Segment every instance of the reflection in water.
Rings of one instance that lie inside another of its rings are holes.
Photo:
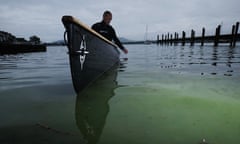
[[[213,62],[212,63],[213,66],[217,66],[218,56],[218,48],[216,47],[213,48],[212,58]]]
[[[231,67],[232,60],[234,57],[234,48],[229,48],[228,54],[228,58],[227,65],[229,67]]]
[[[109,110],[109,107],[108,102],[114,95],[114,89],[116,89],[118,85],[117,84],[116,79],[117,75],[117,71],[116,69],[107,73],[93,84],[82,92],[78,94],[76,102],[76,106],[75,115],[77,125],[83,136],[86,141],[88,141],[88,144],[95,144],[98,142],[105,124],[106,118],[108,114]]]
[[[200,58],[198,59],[203,60],[204,58],[204,52],[203,47],[200,47]]]
[[[143,51],[142,49],[143,57],[150,57],[147,63],[148,66],[152,66],[157,65],[161,70],[167,72],[171,69],[175,73],[181,74],[186,73],[206,75],[215,75],[234,76],[240,73],[235,72],[238,71],[239,67],[240,50],[239,47],[235,48],[230,48],[226,46],[213,47],[211,46],[206,46],[202,47],[196,45],[192,47],[182,46],[167,47],[163,46],[157,48],[160,50],[154,50],[154,48],[148,48],[149,55],[145,55],[146,47]],[[160,55],[155,55],[160,51]],[[157,57],[154,60],[153,57]]]
[[[226,71],[228,72],[223,75],[227,76],[232,76],[233,70],[231,69],[232,65],[232,60],[233,62],[235,52],[235,48],[229,48],[227,58],[228,59],[226,63],[227,67],[229,67],[229,70]]]

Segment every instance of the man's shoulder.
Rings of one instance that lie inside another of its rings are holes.
[[[92,28],[96,28],[101,26],[101,22],[98,22],[94,24],[93,23]]]
[[[92,24],[95,25],[101,25],[101,22],[96,22],[98,23]]]
[[[110,25],[106,25],[102,23],[104,22],[98,22],[92,25],[93,30],[94,29],[102,29],[100,28],[104,27],[112,31],[115,31],[113,27]]]
[[[115,31],[112,25],[109,25],[109,27],[114,33]]]
[[[107,25],[112,29],[114,29],[112,25]]]

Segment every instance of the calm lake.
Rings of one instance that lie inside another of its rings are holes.
[[[129,50],[129,55],[122,55],[120,67],[108,72],[93,84],[78,95],[74,92],[72,84],[68,56],[66,47],[48,47],[47,53],[34,53],[0,56],[0,144],[119,144],[199,144],[205,139],[208,144],[240,144],[240,84],[240,45],[233,49],[226,46],[213,47],[207,46],[201,47],[197,45],[193,47],[187,46],[160,46],[154,45],[125,45]]]

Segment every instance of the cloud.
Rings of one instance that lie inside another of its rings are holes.
[[[43,1],[25,0],[24,2],[16,0],[3,0],[0,6],[0,29],[6,31],[10,32],[18,36],[24,37],[28,37],[35,34],[40,36],[43,41],[52,41],[62,39],[62,36],[64,29],[61,23],[61,15],[73,15],[85,23],[89,26],[98,21],[100,22],[103,11],[107,9],[113,11],[113,19],[112,24],[115,28],[119,36],[126,37],[130,39],[135,39],[139,40],[144,38],[145,28],[147,24],[149,28],[149,35],[152,39],[156,37],[156,34],[160,34],[168,32],[181,32],[182,30],[189,31],[192,29],[196,29],[196,31],[200,31],[202,27],[206,27],[208,34],[213,33],[216,26],[221,23],[225,24],[222,31],[226,32],[230,31],[232,24],[239,20],[240,9],[238,8],[240,4],[239,0],[180,0],[137,0],[133,1],[123,0],[119,1],[113,0],[114,1],[104,0],[99,1],[91,0],[86,1],[80,0],[63,1],[55,0],[41,0]]]

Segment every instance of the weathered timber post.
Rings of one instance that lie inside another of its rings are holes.
[[[185,46],[185,44],[186,32],[184,31],[182,31],[182,46]]]
[[[239,22],[237,22],[236,25],[235,30],[235,34],[233,43],[233,47],[237,46],[236,45],[238,32],[239,26]]]
[[[233,47],[233,45],[235,34],[235,25],[232,25],[232,30],[230,43],[230,47]]]
[[[167,35],[165,35],[165,44],[167,44]]]
[[[221,29],[221,25],[218,25],[217,29],[216,27],[216,33],[215,37],[214,46],[217,47],[219,43],[220,33]]]
[[[157,35],[157,45],[159,45],[160,41],[159,35]]]
[[[195,38],[195,31],[193,30],[191,30],[191,44],[189,45],[194,46]]]
[[[174,45],[177,45],[178,41],[178,33],[176,32],[174,33],[175,37]]]
[[[170,36],[168,32],[167,37],[167,44],[169,45]]]
[[[176,45],[178,45],[179,38],[179,34],[177,32],[176,34],[177,40],[176,41]]]
[[[176,45],[177,38],[176,33],[175,31],[174,36],[174,45]]]
[[[202,31],[202,35],[201,42],[201,46],[204,46],[205,34],[205,28],[203,26]]]
[[[162,39],[161,43],[163,46],[164,42],[164,34],[162,34]]]
[[[173,41],[173,35],[171,33],[170,38],[170,43],[172,47]]]

